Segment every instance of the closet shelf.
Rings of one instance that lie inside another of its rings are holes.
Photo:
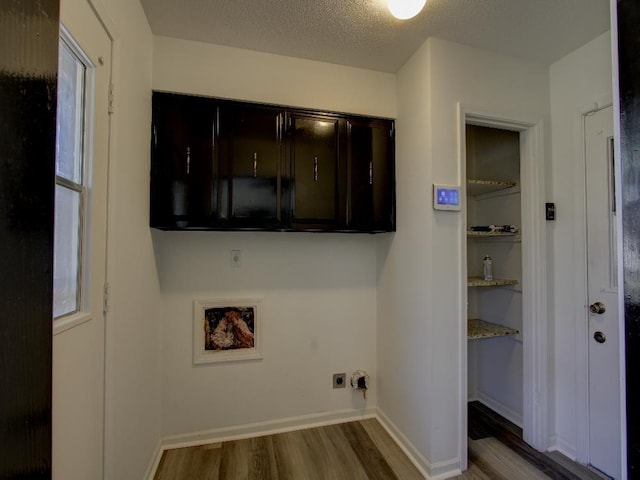
[[[468,277],[468,287],[489,287],[510,286],[519,284],[518,280],[506,279],[496,279],[489,281],[485,280],[481,277]]]
[[[478,319],[468,319],[468,339],[477,339],[490,338],[502,336],[516,335],[520,332],[517,330],[512,328]]]
[[[520,232],[495,232],[477,231],[467,230],[467,236],[471,238],[480,238],[501,237],[516,237],[520,235]]]
[[[467,191],[470,196],[475,196],[498,191],[506,189],[515,187],[517,182],[505,181],[484,180],[472,179],[467,179]]]

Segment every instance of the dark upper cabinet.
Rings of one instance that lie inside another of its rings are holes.
[[[395,230],[394,121],[370,118],[159,92],[154,92],[151,155],[151,202],[150,223],[153,228],[168,229],[336,231],[343,232],[382,232]]]
[[[390,120],[357,118],[352,118],[347,121],[347,157],[349,181],[349,193],[347,226],[349,230],[376,232],[395,231],[395,186],[394,137],[394,122]]]
[[[295,111],[290,113],[288,118],[289,190],[290,222],[294,230],[332,230],[341,228],[346,223],[346,213],[343,207],[346,203],[346,165],[341,151],[345,127],[345,121],[335,117]]]
[[[284,110],[242,103],[227,102],[221,109],[220,171],[220,223],[236,228],[269,229],[280,229],[284,227],[281,198],[282,185],[281,181],[284,156],[282,141],[282,133],[284,122]]]
[[[207,228],[213,223],[217,207],[217,185],[214,148],[216,133],[216,103],[210,99],[154,92],[153,97],[153,114],[151,160],[151,227],[170,229],[193,228]]]

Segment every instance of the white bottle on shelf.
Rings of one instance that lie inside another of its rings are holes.
[[[484,280],[487,281],[493,281],[493,263],[491,258],[488,254],[484,256],[483,263],[483,272]]]

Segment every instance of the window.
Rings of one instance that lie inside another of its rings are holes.
[[[58,90],[56,138],[56,175],[55,198],[54,251],[54,279],[53,312],[54,319],[68,316],[81,311],[83,304],[83,279],[86,268],[85,238],[87,189],[85,180],[87,167],[86,156],[87,106],[88,62],[82,60],[82,55],[63,29],[59,47]]]

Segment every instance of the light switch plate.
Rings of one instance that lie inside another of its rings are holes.
[[[546,203],[545,206],[545,216],[546,220],[552,221],[556,219],[556,210],[555,203]]]

